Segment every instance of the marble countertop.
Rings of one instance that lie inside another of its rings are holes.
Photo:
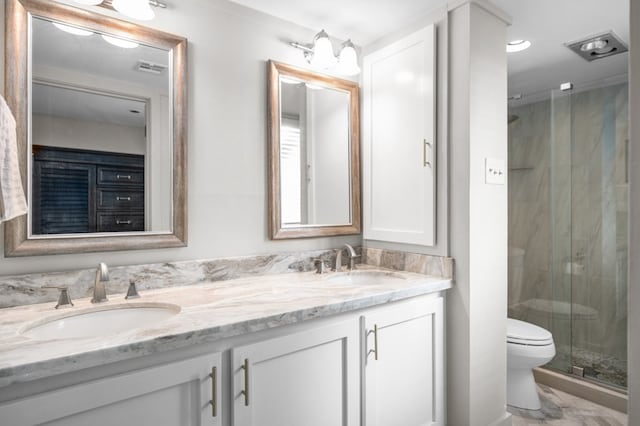
[[[214,342],[225,338],[342,313],[448,289],[452,285],[449,279],[399,271],[384,271],[390,275],[382,280],[378,275],[372,284],[361,277],[373,269],[363,269],[346,278],[348,272],[318,275],[312,272],[260,275],[231,280],[144,291],[141,298],[127,301],[122,294],[109,296],[109,302],[98,305],[91,304],[89,299],[74,300],[75,307],[55,310],[54,303],[48,303],[0,309],[0,387],[47,377],[192,345]],[[76,315],[85,311],[145,303],[169,303],[180,307],[179,313],[158,323],[112,335],[87,338],[36,340],[21,334],[30,326],[63,316]]]

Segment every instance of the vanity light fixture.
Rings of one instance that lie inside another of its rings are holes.
[[[530,47],[531,46],[531,42],[527,40],[514,40],[507,43],[506,50],[508,53],[512,53],[522,51]]]
[[[107,42],[115,46],[127,49],[137,48],[139,45],[138,43],[126,40],[111,36],[105,35],[100,36]]]
[[[116,10],[118,12],[128,17],[139,20],[150,20],[154,18],[155,14],[151,7],[167,8],[166,4],[156,0],[73,0],[77,3],[85,5],[93,5],[100,6]]]
[[[358,62],[357,53],[351,40],[348,40],[342,44],[338,57],[335,55],[332,44],[327,33],[323,30],[314,36],[313,44],[307,45],[291,41],[290,45],[304,52],[304,56],[308,63],[313,66],[324,69],[335,67],[337,72],[344,75],[351,76],[356,75],[361,71]]]

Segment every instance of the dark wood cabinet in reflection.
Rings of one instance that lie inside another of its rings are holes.
[[[128,232],[145,230],[144,156],[138,155],[41,146],[33,145],[33,156],[32,231],[34,235],[104,232]]]

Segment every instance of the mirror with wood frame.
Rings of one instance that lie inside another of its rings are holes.
[[[187,115],[186,108],[186,56],[187,42],[185,38],[85,10],[44,0],[6,0],[6,57],[14,59],[5,63],[5,93],[8,104],[16,119],[20,171],[29,206],[28,215],[16,218],[5,225],[5,257],[185,246],[187,241],[186,132]]]
[[[318,73],[286,64],[270,61],[269,66],[269,213],[270,235],[272,239],[302,238],[356,234],[361,233],[360,184],[359,112],[359,83]]]

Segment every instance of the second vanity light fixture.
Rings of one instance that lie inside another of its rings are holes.
[[[349,39],[342,44],[337,58],[334,53],[333,46],[327,33],[322,29],[314,38],[312,44],[307,45],[291,41],[290,45],[303,51],[305,58],[312,66],[320,68],[327,69],[335,67],[336,71],[343,75],[350,76],[356,75],[360,73],[360,69],[358,62],[357,53],[353,44]]]
[[[99,5],[109,7],[111,7],[120,13],[128,17],[139,20],[150,20],[155,17],[155,13],[151,8],[151,6],[166,8],[167,5],[156,0],[73,0],[77,3],[87,5]]]

